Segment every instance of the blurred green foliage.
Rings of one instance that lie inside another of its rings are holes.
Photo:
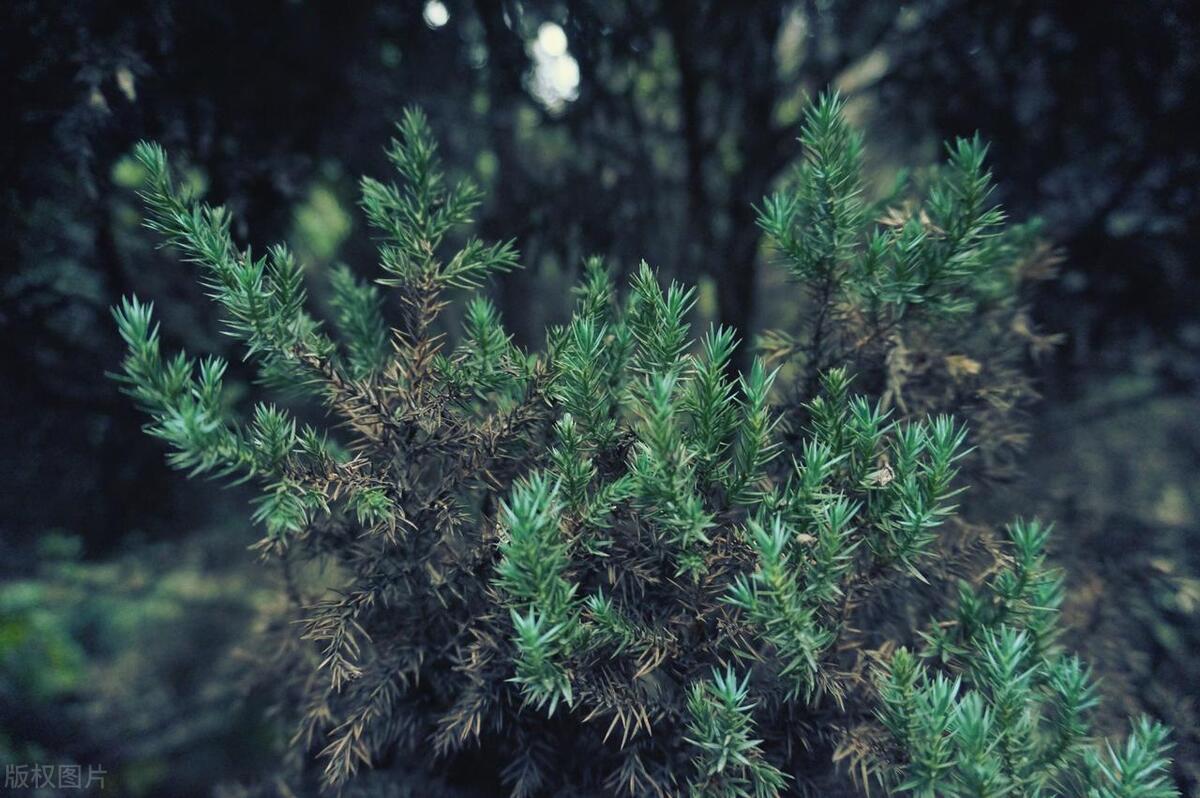
[[[0,762],[97,765],[106,769],[105,789],[132,796],[209,794],[215,773],[224,778],[250,772],[271,751],[276,735],[247,690],[233,651],[269,596],[269,584],[221,551],[229,545],[220,537],[198,535],[182,544],[145,544],[100,563],[80,560],[81,541],[72,535],[49,533],[41,538],[38,570],[0,585],[0,740]]]

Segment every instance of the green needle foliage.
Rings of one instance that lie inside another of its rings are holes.
[[[688,709],[691,720],[686,740],[699,750],[695,763],[699,776],[690,783],[690,795],[719,798],[735,798],[752,795],[756,798],[778,795],[786,783],[786,775],[764,760],[759,748],[761,741],[751,738],[753,723],[746,679],[738,680],[731,668],[724,672],[714,671],[711,683],[699,682],[693,685],[688,697]]]
[[[263,670],[297,729],[276,781],[296,793],[341,790],[383,795],[400,780],[535,795],[767,796],[853,793],[856,774],[867,773],[891,790],[926,795],[1168,795],[1162,729],[1140,723],[1122,748],[1093,745],[1086,716],[1096,700],[1087,669],[1056,648],[1054,614],[1063,589],[1042,554],[1048,530],[1034,523],[1013,525],[1010,554],[986,537],[978,545],[1004,565],[982,592],[963,586],[954,602],[939,599],[950,575],[973,567],[956,553],[959,472],[974,449],[1008,446],[1018,402],[1000,391],[1020,357],[1008,352],[993,367],[991,353],[1028,344],[986,332],[1020,318],[1019,289],[1031,246],[1028,232],[1003,227],[977,141],[958,142],[929,187],[924,209],[869,202],[861,179],[862,145],[833,97],[813,105],[801,140],[805,153],[793,185],[764,202],[760,224],[815,308],[788,351],[768,345],[745,374],[730,374],[738,333],[715,327],[696,342],[690,326],[693,290],[661,283],[645,262],[622,291],[598,258],[586,262],[569,323],[549,330],[542,352],[516,348],[494,307],[481,295],[465,300],[461,332],[452,336],[439,316],[448,304],[518,264],[515,248],[462,235],[481,196],[470,182],[448,183],[423,115],[407,112],[388,151],[399,182],[362,181],[362,207],[381,237],[380,273],[370,284],[343,268],[332,272],[329,329],[305,310],[304,273],[282,246],[259,258],[232,243],[228,214],[176,189],[161,148],[141,144],[150,227],[191,262],[269,388],[291,389],[292,406],[318,399],[336,421],[329,430],[300,425],[288,409],[262,402],[246,412],[222,390],[223,361],[164,354],[149,305],[131,297],[114,312],[128,351],[120,377],[181,469],[256,483],[263,556],[279,566],[289,604],[265,635]],[[931,603],[953,619],[924,629],[910,620]],[[866,667],[874,651],[896,651],[875,680]],[[951,410],[985,426],[972,436]],[[938,366],[915,371],[913,348]],[[901,645],[921,642],[923,662]]]
[[[1012,525],[1013,563],[991,579],[983,596],[964,586],[956,617],[950,623],[936,624],[921,655],[929,665],[903,647],[894,654],[880,678],[880,720],[889,733],[900,761],[890,784],[896,793],[920,796],[996,796],[1021,795],[1140,796],[1162,798],[1178,794],[1169,780],[1167,732],[1163,727],[1144,718],[1134,723],[1124,748],[1092,745],[1088,713],[1098,702],[1090,673],[1077,657],[1063,653],[1052,642],[1061,587],[1059,576],[1046,568],[1041,550],[1049,531],[1035,523]]]
[[[1008,475],[1026,437],[1019,413],[1036,395],[1025,371],[1025,361],[1050,349],[1058,339],[1037,333],[1021,300],[1023,285],[1052,276],[1057,259],[1053,250],[1039,243],[1037,222],[1009,225],[993,198],[994,188],[985,161],[987,147],[978,137],[949,143],[945,164],[917,176],[901,173],[893,190],[875,201],[866,196],[862,139],[846,120],[837,94],[826,94],[808,109],[801,139],[805,153],[790,179],[758,208],[758,221],[771,251],[802,290],[807,307],[797,330],[765,332],[760,343],[767,360],[786,365],[795,378],[798,398],[782,413],[790,440],[801,436],[804,424],[803,404],[826,369],[844,367],[857,376],[858,386],[909,417],[953,413],[974,429],[979,473],[992,476]]]

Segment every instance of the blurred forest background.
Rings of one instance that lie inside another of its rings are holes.
[[[236,214],[235,237],[258,248],[283,238],[305,259],[319,306],[325,271],[341,261],[369,274],[375,252],[355,205],[359,174],[386,175],[382,149],[403,106],[416,102],[429,114],[451,172],[474,175],[491,193],[478,219],[485,236],[516,239],[526,267],[497,281],[497,303],[520,344],[537,345],[544,323],[562,320],[583,255],[601,253],[622,271],[644,258],[667,275],[700,285],[701,312],[750,333],[794,314],[780,270],[764,268],[752,208],[797,158],[797,120],[804,100],[829,85],[841,91],[871,144],[871,175],[886,183],[901,163],[932,164],[944,138],[977,131],[993,142],[991,160],[1007,211],[1016,218],[1039,216],[1063,256],[1059,277],[1041,287],[1033,316],[1064,342],[1036,368],[1043,395],[1022,470],[967,503],[977,520],[1036,514],[1058,523],[1056,558],[1068,571],[1068,641],[1095,665],[1116,732],[1123,715],[1146,711],[1176,728],[1176,777],[1185,795],[1200,795],[1200,324],[1200,19],[1192,1],[967,0],[751,2],[413,0],[409,2],[9,0],[0,11],[0,364],[0,762],[103,764],[114,795],[210,795],[216,782],[255,778],[280,742],[238,647],[279,592],[245,547],[254,540],[243,493],[168,471],[161,446],[139,431],[143,420],[109,377],[123,351],[107,309],[131,291],[154,301],[168,346],[232,355],[196,282],[140,225],[133,142],[153,137],[187,166],[187,178]]]

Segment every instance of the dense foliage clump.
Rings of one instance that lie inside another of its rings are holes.
[[[346,269],[333,272],[327,325],[308,313],[303,269],[283,246],[258,257],[232,243],[229,215],[176,189],[162,149],[140,145],[152,226],[199,268],[231,334],[243,341],[264,382],[289,404],[257,403],[243,419],[223,388],[224,362],[163,355],[149,306],[130,298],[115,313],[129,350],[122,378],[180,468],[259,482],[262,555],[281,564],[290,604],[272,629],[272,656],[263,666],[297,728],[279,777],[290,789],[435,794],[503,789],[510,794],[753,796],[850,793],[875,781],[896,792],[923,795],[1166,795],[1163,729],[1139,722],[1122,748],[1093,746],[1086,715],[1095,700],[1086,668],[1053,642],[1061,582],[1044,561],[1045,528],[1014,523],[1007,543],[955,519],[960,467],[978,461],[991,474],[1020,440],[1018,408],[1032,394],[1018,364],[1045,341],[1032,331],[1019,301],[1022,282],[1045,272],[1050,259],[1028,226],[1008,227],[994,202],[979,140],[954,142],[947,163],[923,181],[871,202],[862,177],[862,143],[830,96],[808,110],[803,159],[791,181],[762,204],[758,222],[808,301],[803,330],[768,335],[748,371],[734,373],[737,331],[713,325],[697,339],[691,329],[694,293],[642,264],[622,291],[598,258],[586,262],[570,322],[549,330],[541,353],[515,347],[492,304],[478,294],[462,306],[462,330],[450,340],[441,315],[454,300],[519,263],[514,245],[460,237],[481,197],[471,182],[447,183],[423,115],[409,111],[389,151],[399,182],[362,181],[363,211],[380,236],[381,277],[367,284]],[[330,430],[298,422],[308,397],[323,402],[336,423]]]

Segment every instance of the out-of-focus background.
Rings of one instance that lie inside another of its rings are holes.
[[[387,174],[382,149],[403,106],[418,103],[429,115],[451,172],[473,175],[491,194],[478,219],[483,235],[517,239],[526,267],[496,283],[497,302],[520,344],[537,345],[544,324],[562,319],[582,256],[600,252],[620,271],[644,258],[663,273],[700,286],[701,311],[751,334],[794,313],[779,271],[764,263],[752,208],[799,156],[795,137],[804,99],[831,85],[849,99],[848,111],[867,134],[871,172],[887,179],[901,166],[932,164],[945,137],[981,131],[1010,216],[1039,216],[1064,255],[1059,278],[1039,288],[1034,316],[1044,330],[1063,333],[1063,344],[1039,365],[1040,403],[1022,471],[973,500],[972,513],[992,519],[1035,514],[1057,522],[1055,557],[1068,571],[1067,642],[1092,661],[1108,703],[1100,728],[1119,732],[1123,715],[1146,711],[1176,728],[1176,777],[1185,794],[1200,796],[1200,425],[1200,19],[1192,1],[967,0],[756,2],[413,0],[409,2],[8,0],[0,10],[0,755],[1,762],[104,767],[107,795],[211,795],[216,783],[255,778],[275,756],[282,736],[265,711],[239,646],[280,593],[246,546],[255,540],[243,492],[168,471],[161,446],[140,432],[141,419],[108,375],[122,354],[108,308],[128,292],[154,301],[168,346],[229,355],[245,390],[252,388],[191,275],[141,228],[131,147],[140,138],[158,139],[184,167],[186,179],[235,212],[237,240],[259,247],[286,239],[305,261],[319,306],[325,270],[342,261],[369,275],[375,250],[355,205],[357,176]]]

